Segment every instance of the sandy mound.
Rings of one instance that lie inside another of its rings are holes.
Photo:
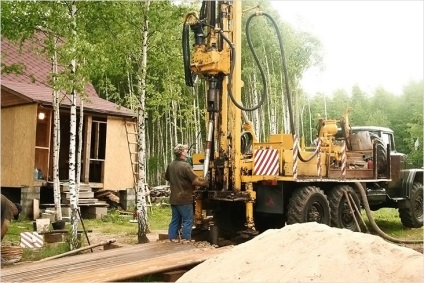
[[[380,237],[361,233],[355,233],[345,229],[339,229],[312,222],[308,223],[290,225],[280,229],[272,229],[243,244],[237,246],[224,253],[209,259],[183,275],[177,282],[424,282],[423,254],[410,249],[387,242]]]

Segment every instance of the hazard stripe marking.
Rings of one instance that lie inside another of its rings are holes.
[[[20,234],[20,246],[26,248],[38,248],[42,247],[44,243],[43,238],[44,237],[36,232],[23,232],[21,233]]]
[[[279,173],[279,158],[278,149],[259,149],[261,150],[256,150],[254,153],[254,175],[278,175]]]

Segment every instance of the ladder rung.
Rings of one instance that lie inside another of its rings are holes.
[[[139,133],[135,132],[128,132],[128,134],[132,134],[137,135]]]
[[[129,144],[139,144],[136,142],[129,142]]]

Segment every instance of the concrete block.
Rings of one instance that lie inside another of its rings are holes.
[[[30,219],[35,219],[34,215],[33,202],[34,199],[40,199],[40,187],[31,187],[23,186],[25,187],[21,187],[21,200],[22,210],[21,214],[24,215]]]
[[[43,218],[39,219],[36,219],[36,229],[37,233],[46,232],[50,231],[49,230],[49,226],[51,221],[50,218]]]
[[[52,243],[63,242],[63,233],[47,233],[49,234],[44,234],[44,239],[45,243]]]
[[[55,221],[55,214],[47,213],[41,213],[41,218],[44,219],[49,219],[50,221],[51,222]]]

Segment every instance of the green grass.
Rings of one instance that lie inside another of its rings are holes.
[[[388,208],[383,208],[376,211],[372,211],[372,215],[378,227],[385,233],[393,237],[398,239],[417,240],[423,240],[423,228],[406,228],[403,226],[399,217],[398,209]],[[366,215],[365,211],[362,211],[362,214],[364,221],[369,228],[368,228],[372,234],[377,234],[373,229]]]
[[[83,220],[85,229],[107,234],[121,234],[127,236],[134,236],[134,244],[137,243],[138,226],[137,223],[131,223],[129,219],[133,219],[132,215],[123,215],[115,210],[110,210],[108,214],[100,219],[87,219]],[[62,243],[52,244],[46,245],[38,249],[33,249],[25,248],[22,257],[22,261],[36,261],[45,258],[64,253],[70,250],[69,245],[69,240],[67,239]],[[21,232],[33,232],[33,221],[22,217],[17,221],[12,221],[7,233],[3,239],[2,244],[7,245],[19,245]],[[171,210],[169,206],[154,206],[148,213],[149,229],[150,231],[167,229],[171,216]],[[83,234],[82,237],[83,247],[87,244]],[[81,221],[79,224],[79,230],[83,230]]]

